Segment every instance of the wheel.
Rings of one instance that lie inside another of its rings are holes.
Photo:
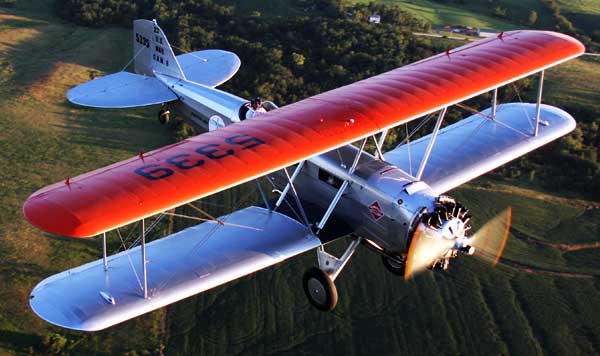
[[[312,305],[322,311],[330,311],[334,309],[338,300],[338,296],[336,287],[334,283],[328,275],[320,269],[315,267],[313,267],[306,271],[303,277],[303,287],[306,295]]]
[[[158,113],[158,119],[161,124],[165,124],[169,122],[170,116],[170,111],[167,109],[161,109]]]
[[[394,259],[384,256],[382,256],[382,261],[387,270],[396,275],[400,276],[404,276],[405,274],[405,268],[406,264],[404,262],[400,262]]]

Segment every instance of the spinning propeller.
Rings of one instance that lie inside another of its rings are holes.
[[[427,224],[420,223],[414,235],[408,251],[405,272],[405,279],[409,279],[416,274],[426,269],[439,265],[445,269],[449,259],[456,256],[459,251],[471,255],[475,253],[481,258],[491,262],[493,267],[497,264],[505,247],[509,233],[511,222],[512,212],[510,206],[490,220],[470,238],[465,236],[466,224],[461,219],[452,218],[442,223],[440,227],[436,229]]]

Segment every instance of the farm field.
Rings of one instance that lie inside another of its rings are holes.
[[[509,30],[517,28],[516,24],[485,14],[489,12],[489,7],[484,12],[474,11],[464,6],[459,6],[426,0],[422,1],[406,0],[381,0],[377,2],[397,5],[404,10],[408,11],[437,26],[444,25],[462,25],[483,28],[502,30]],[[355,3],[359,2],[368,3],[371,1],[363,0],[351,1]]]
[[[158,354],[162,351],[167,355],[300,354],[595,354],[600,353],[600,251],[595,244],[600,236],[600,201],[585,201],[567,192],[551,193],[510,181],[496,181],[484,178],[450,193],[476,212],[475,228],[509,205],[513,207],[513,229],[503,261],[495,270],[473,258],[462,258],[452,263],[450,273],[427,272],[407,283],[385,271],[378,256],[361,248],[339,278],[340,303],[334,313],[324,314],[313,309],[305,299],[300,281],[305,269],[316,264],[315,254],[308,254],[105,331],[89,334],[61,330],[40,320],[29,310],[28,295],[35,284],[50,275],[101,256],[100,240],[74,240],[46,234],[28,225],[21,213],[22,202],[37,188],[170,143],[172,133],[156,121],[156,108],[136,110],[96,110],[74,107],[64,97],[68,88],[97,76],[120,70],[131,57],[131,31],[124,28],[82,28],[54,18],[52,4],[43,0],[19,1],[15,8],[0,8],[0,165],[0,205],[3,209],[0,220],[0,354]],[[548,73],[546,103],[579,100],[585,105],[598,105],[600,62],[578,59]],[[245,186],[208,199],[224,211],[248,194],[249,187]],[[119,247],[115,236],[111,236],[110,251]],[[338,252],[343,246],[338,243],[331,249]]]

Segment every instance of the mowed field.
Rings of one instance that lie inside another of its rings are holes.
[[[475,229],[510,204],[513,208],[513,229],[503,261],[495,270],[475,258],[462,258],[452,263],[450,273],[427,272],[408,283],[386,271],[375,254],[361,248],[336,282],[340,295],[339,307],[333,313],[321,313],[310,307],[302,291],[301,278],[306,268],[317,264],[313,252],[106,331],[92,334],[66,331],[41,321],[29,310],[28,295],[36,283],[52,274],[101,256],[100,240],[74,240],[46,234],[28,225],[20,212],[24,200],[38,188],[169,143],[171,133],[155,119],[156,108],[123,111],[82,109],[65,102],[67,88],[96,76],[120,70],[131,57],[131,31],[119,28],[92,29],[73,26],[52,16],[52,5],[42,0],[20,1],[15,9],[0,8],[0,202],[0,326],[0,354],[48,353],[48,337],[58,334],[67,341],[57,350],[66,354],[158,354],[162,348],[167,355],[188,354],[348,354],[600,354],[600,249],[596,248],[600,233],[600,201],[582,201],[565,194],[552,194],[484,179],[450,193],[475,212]],[[600,71],[598,63],[574,61],[548,75],[550,89],[597,103],[600,80],[589,80]],[[238,203],[249,191],[243,187],[210,199],[221,211]],[[585,72],[585,87],[573,75]],[[117,248],[118,242],[111,236],[111,251]],[[331,250],[340,251],[344,244],[337,243]]]
[[[600,2],[595,0],[559,0],[558,2],[563,10],[564,15],[568,17],[571,21],[576,23],[578,27],[590,33],[594,31],[600,31]]]

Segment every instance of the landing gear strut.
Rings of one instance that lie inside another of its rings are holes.
[[[322,311],[329,311],[334,309],[338,300],[338,294],[334,281],[352,256],[362,240],[361,236],[352,241],[342,256],[338,258],[326,252],[322,245],[317,251],[317,255],[320,268],[312,267],[304,274],[303,281],[303,287],[306,295],[310,303],[318,309]]]

